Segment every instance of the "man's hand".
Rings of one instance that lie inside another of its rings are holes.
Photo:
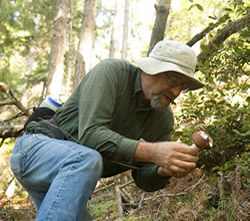
[[[159,175],[181,177],[186,175],[190,172],[196,167],[196,163],[198,160],[198,153],[199,149],[194,145],[191,147],[185,144],[174,142],[159,142],[161,143],[157,143],[156,142],[157,146],[155,149],[154,160],[153,158],[154,163],[160,166],[158,170]]]
[[[198,155],[199,149],[194,145],[191,147],[185,144],[176,142],[162,142],[154,143],[140,142],[136,150],[135,157],[135,161],[150,162],[154,163],[159,166],[158,171],[159,176],[170,176],[181,177],[186,175],[190,172],[196,167],[196,163],[198,160]]]

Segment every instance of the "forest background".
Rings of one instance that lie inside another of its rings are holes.
[[[172,39],[181,41],[193,47],[198,57],[197,77],[207,84],[204,88],[194,92],[189,92],[181,96],[173,107],[177,124],[172,138],[191,145],[191,134],[198,129],[204,130],[212,136],[214,143],[212,150],[200,152],[199,168],[183,179],[172,179],[168,188],[154,193],[144,193],[135,187],[128,173],[112,178],[101,180],[91,200],[90,209],[96,220],[249,220],[249,142],[250,138],[249,111],[249,1],[245,0],[212,1],[178,0],[129,0],[87,0],[83,1],[75,0],[18,0],[0,0],[0,7],[0,120],[0,136],[1,140],[0,157],[0,220],[34,220],[35,212],[32,202],[10,172],[8,159],[14,144],[16,132],[21,129],[24,122],[31,113],[34,106],[38,106],[46,96],[53,96],[63,103],[89,69],[102,60],[108,58],[122,58],[131,61],[137,57],[146,56],[157,41],[163,39]]]

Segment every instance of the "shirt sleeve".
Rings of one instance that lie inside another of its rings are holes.
[[[161,176],[157,173],[158,165],[151,163],[147,163],[149,164],[143,164],[136,169],[135,168],[132,172],[132,176],[137,186],[141,189],[148,192],[156,191],[166,187],[169,183],[171,177],[163,177]],[[161,130],[158,136],[156,137],[155,138],[155,142],[168,141],[172,140],[171,139],[171,135],[173,131],[174,122],[174,118],[173,113],[170,107],[167,110],[168,114],[167,115],[167,120],[168,118],[167,124],[162,125]]]
[[[137,186],[141,189],[145,191],[150,192],[156,191],[160,189],[165,188],[170,181],[170,177],[164,177],[160,176],[157,172],[157,170],[159,166],[154,164],[144,164],[144,165],[138,168],[139,169],[134,169],[132,172],[132,176]]]
[[[117,67],[107,60],[97,65],[86,77],[82,83],[79,95],[79,123],[78,136],[81,144],[97,149],[105,158],[116,162],[120,162],[128,164],[133,164],[133,158],[136,147],[139,141],[127,138],[111,130],[112,121],[112,117],[116,104],[117,100],[119,97],[119,89],[121,82],[121,73],[116,73],[119,71]]]

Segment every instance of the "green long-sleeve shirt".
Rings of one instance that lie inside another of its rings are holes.
[[[133,156],[140,139],[151,142],[164,141],[170,140],[170,138],[174,122],[173,114],[170,107],[164,111],[158,111],[154,110],[149,106],[143,106],[140,101],[140,96],[142,96],[141,79],[141,70],[126,61],[115,59],[109,59],[100,63],[91,70],[80,83],[77,88],[68,100],[56,112],[59,122],[59,127],[65,134],[68,140],[75,141],[76,138],[80,144],[93,148],[99,151],[103,155],[104,168],[103,177],[111,176],[130,169],[130,166],[139,168],[133,170],[132,175],[138,187],[147,191],[154,191],[159,189],[165,187],[168,182],[169,178],[164,178],[159,176],[156,171],[158,166],[153,164],[137,163],[133,162]]]

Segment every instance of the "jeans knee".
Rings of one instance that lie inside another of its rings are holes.
[[[93,171],[95,174],[99,174],[99,176],[101,176],[103,169],[103,162],[101,154],[97,151],[93,149],[91,149],[91,152],[90,150],[88,154],[87,158],[88,156],[89,165],[89,169]]]

